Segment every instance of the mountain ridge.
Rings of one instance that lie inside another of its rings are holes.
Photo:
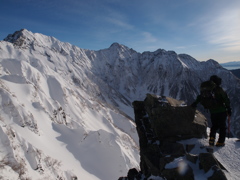
[[[39,154],[37,149],[43,150],[42,157],[49,156],[67,164],[73,163],[72,170],[63,165],[64,167],[56,166],[51,173],[45,170],[47,176],[54,178],[58,175],[66,179],[72,176],[83,176],[87,179],[114,179],[126,174],[129,167],[138,166],[138,138],[133,120],[134,115],[131,102],[137,100],[144,100],[146,93],[151,93],[168,96],[186,101],[189,105],[199,92],[199,86],[202,81],[206,80],[213,74],[219,75],[223,80],[223,86],[230,96],[233,108],[233,115],[232,130],[236,136],[240,136],[240,127],[238,123],[240,116],[238,112],[239,104],[240,81],[227,70],[223,68],[215,61],[200,62],[188,55],[179,55],[174,52],[161,49],[151,52],[138,53],[132,49],[114,42],[109,48],[96,51],[83,49],[68,43],[63,43],[55,38],[32,32],[25,29],[9,36],[0,42],[1,86],[1,106],[2,122],[1,127],[3,132],[7,134],[6,126],[31,145],[35,154]],[[118,163],[113,164],[109,163],[101,170],[101,161],[95,162],[93,158],[108,157],[108,155]],[[63,153],[68,153],[69,162],[58,153],[54,154],[50,148],[45,147],[53,143]],[[31,156],[31,160],[37,161],[43,168],[47,170],[47,157],[40,161],[36,156]],[[117,171],[107,175],[103,175],[110,167]],[[94,154],[94,150],[87,150],[88,146],[99,149],[99,153]],[[15,139],[7,135],[11,143],[18,143]],[[36,177],[43,178],[42,176],[28,168]],[[28,155],[28,150],[23,148],[22,153]],[[84,157],[84,153],[92,161],[88,162]],[[12,120],[9,112],[15,112]],[[50,140],[46,139],[47,135],[51,135]],[[94,171],[90,168],[94,162]],[[29,160],[25,158],[25,163],[28,164]],[[81,138],[78,142],[75,137]],[[36,163],[29,164],[34,167]],[[12,149],[12,145],[7,146]],[[36,142],[41,141],[40,145]],[[111,150],[115,151],[113,155]]]
[[[142,100],[149,91],[157,94],[169,96],[175,98],[184,100],[188,103],[192,102],[199,91],[199,87],[201,82],[208,79],[213,74],[219,75],[223,80],[223,88],[231,93],[236,85],[232,88],[228,84],[239,84],[238,80],[234,79],[229,71],[221,67],[216,61],[211,59],[205,62],[200,62],[188,55],[177,54],[173,51],[167,51],[163,49],[159,49],[153,52],[147,52],[139,53],[123,45],[114,42],[110,47],[105,49],[96,51],[92,50],[86,50],[73,46],[68,43],[63,43],[54,38],[35,33],[37,37],[41,37],[45,40],[49,38],[54,41],[46,41],[54,43],[43,43],[47,45],[47,49],[34,47],[37,51],[48,57],[49,62],[55,55],[51,52],[56,51],[61,54],[65,60],[84,67],[84,69],[79,67],[79,70],[83,76],[81,82],[88,78],[97,85],[100,90],[96,93],[92,91],[87,91],[93,95],[98,94],[100,98],[104,99],[104,87],[109,87],[122,97],[126,97],[130,102],[138,99]],[[34,34],[26,30],[22,30],[33,37]],[[34,43],[35,39],[31,37],[33,46],[39,43]],[[72,77],[73,79],[76,73],[72,73]],[[43,40],[38,40],[39,42],[43,42]],[[49,46],[51,47],[49,52]],[[175,82],[181,82],[180,84]],[[64,67],[64,62],[62,64]]]
[[[42,179],[46,176],[50,179],[54,179],[58,176],[65,179],[71,179],[69,174],[87,179],[106,179],[106,175],[104,175],[108,168],[115,166],[121,166],[113,168],[118,172],[113,172],[107,175],[107,178],[113,179],[117,177],[127,170],[129,166],[137,166],[137,143],[138,139],[135,131],[135,127],[129,116],[115,108],[110,104],[99,101],[97,97],[100,93],[99,89],[89,78],[95,79],[97,77],[87,69],[91,68],[89,61],[81,49],[76,48],[74,49],[63,47],[66,51],[62,53],[61,43],[50,46],[42,46],[45,44],[38,44],[42,39],[37,42],[32,42],[28,40],[32,38],[22,37],[23,42],[27,41],[29,43],[20,43],[23,47],[4,41],[0,42],[1,50],[1,85],[6,88],[2,89],[1,93],[1,97],[6,97],[1,99],[2,114],[4,123],[1,127],[5,133],[5,126],[15,132],[32,145],[34,154],[39,155],[35,152],[42,151],[42,157],[48,156],[63,164],[61,167],[58,163],[47,172],[49,158],[40,159],[35,155],[29,159],[39,163],[31,164],[36,169],[36,165],[41,166],[45,174],[39,174],[27,166],[29,161],[28,157],[23,158],[26,165],[25,167],[28,172],[20,175],[23,178],[30,174]],[[111,160],[103,169],[100,164],[104,161],[95,162],[94,160],[108,155],[117,162],[114,166]],[[11,121],[11,106],[16,114]],[[13,154],[8,155],[6,150],[6,157],[16,159]],[[49,147],[53,146],[57,149],[58,153],[55,153]],[[24,148],[20,152],[27,155],[28,150]],[[60,153],[66,153],[66,160]],[[97,148],[101,149],[98,153],[94,152]],[[92,159],[93,161],[89,163],[86,158]],[[9,142],[16,143],[14,138]],[[4,105],[10,102],[10,107]],[[96,166],[93,171],[90,166]],[[114,148],[111,144],[116,141]],[[115,154],[122,154],[122,156],[115,156]],[[93,147],[87,151],[88,146]],[[116,152],[111,154],[111,149]],[[31,133],[38,134],[37,137]],[[9,148],[13,149],[10,143]],[[103,82],[104,87],[108,87]],[[25,157],[21,153],[20,157]],[[60,144],[65,144],[66,148],[65,147]],[[109,150],[105,149],[109,146]],[[77,151],[85,153],[77,153]]]

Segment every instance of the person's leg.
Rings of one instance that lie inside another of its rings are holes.
[[[212,125],[210,131],[209,145],[214,145],[216,136],[216,133],[219,127],[218,123],[218,119],[216,114],[211,114],[211,121]]]
[[[218,142],[220,146],[221,144],[224,145],[226,136],[226,122],[227,114],[225,111],[224,113],[220,113],[219,116],[219,137]]]
[[[219,118],[219,115],[216,113],[212,114],[211,115],[211,121],[212,125],[210,131],[210,137],[216,138],[214,137],[216,137],[216,133],[219,128],[220,128],[219,125],[219,120],[218,122]]]

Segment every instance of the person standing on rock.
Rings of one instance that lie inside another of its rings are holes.
[[[200,95],[198,95],[196,100],[190,105],[194,108],[196,108],[198,103],[201,103],[204,107],[204,108],[209,110],[211,115],[211,120],[212,126],[210,130],[210,132],[209,145],[214,146],[215,144],[215,140],[217,131],[219,130],[219,137],[216,146],[224,146],[225,144],[226,132],[226,123],[227,115],[230,119],[232,113],[230,105],[230,101],[228,96],[226,92],[222,89],[221,84],[221,78],[215,75],[212,75],[209,81],[203,82],[201,85]]]

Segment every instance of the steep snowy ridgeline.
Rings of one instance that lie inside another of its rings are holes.
[[[239,137],[240,137],[240,113],[238,110],[240,103],[240,98],[238,94],[240,93],[240,80],[235,77],[231,72],[223,68],[214,60],[209,60],[205,62],[200,62],[188,55],[183,54],[179,55],[172,51],[167,51],[160,49],[154,52],[145,52],[140,54],[124,46],[115,43],[110,48],[98,51],[91,51],[91,57],[95,57],[95,63],[92,59],[94,68],[101,60],[103,65],[101,69],[97,66],[97,71],[91,71],[99,77],[102,81],[94,81],[101,90],[102,95],[106,94],[106,88],[102,88],[102,82],[106,82],[109,86],[118,92],[131,102],[135,100],[144,100],[146,93],[151,93],[173,97],[174,98],[183,100],[189,104],[193,102],[199,92],[201,82],[208,80],[211,75],[216,74],[222,78],[222,86],[227,92],[230,98],[233,112],[231,127],[232,132]],[[111,103],[115,101],[113,99]]]
[[[111,99],[110,104],[114,104],[118,106],[114,101],[120,98],[123,102],[123,103],[127,105],[131,105],[131,101],[135,98],[130,97],[137,91],[136,86],[139,82],[139,77],[138,79],[140,65],[138,60],[139,54],[135,51],[125,46],[115,43],[113,43],[110,48],[102,50],[96,51],[86,51],[87,56],[91,61],[92,67],[91,72],[96,76],[91,80],[96,83],[100,89],[101,94],[104,96],[109,95],[104,99]],[[112,92],[108,92],[110,88]],[[119,97],[113,97],[117,95]],[[104,87],[107,85],[109,87]],[[131,114],[127,114],[131,116]]]
[[[133,121],[134,117],[131,102],[135,100],[143,100],[147,93],[151,93],[168,96],[185,101],[189,104],[193,102],[199,92],[199,87],[201,82],[208,79],[211,75],[216,74],[222,78],[223,86],[227,91],[232,102],[233,112],[231,130],[240,137],[240,118],[239,105],[240,81],[229,71],[223,68],[214,60],[200,62],[188,55],[184,54],[179,55],[174,52],[161,49],[151,52],[139,53],[123,45],[116,43],[112,44],[109,48],[97,51],[85,50],[72,45],[38,33],[33,33],[24,29],[8,36],[4,41],[0,41],[1,112],[2,132],[6,134],[2,140],[10,143],[9,148],[13,148],[13,154],[18,152],[14,150],[12,144],[26,142],[28,146],[21,146],[26,166],[31,164],[27,154],[27,147],[31,146],[34,151],[41,151],[41,157],[49,157],[59,162],[55,169],[39,173],[28,167],[29,174],[34,173],[36,177],[42,178],[47,176],[52,177],[59,175],[67,178],[71,176],[85,177],[89,179],[115,179],[125,174],[129,168],[137,166],[139,160],[137,146],[138,139]],[[36,154],[35,159],[46,170],[48,166],[44,158],[40,158]],[[11,128],[17,138],[11,138],[7,130]],[[104,163],[102,158],[108,156],[112,161]]]
[[[13,178],[20,175],[23,178],[29,177],[33,179],[52,179],[61,178],[70,179],[75,176],[81,179],[115,179],[125,174],[129,168],[138,166],[138,138],[136,134],[135,125],[124,113],[114,108],[109,104],[101,102],[98,98],[94,98],[99,92],[97,85],[90,81],[86,75],[93,76],[92,73],[85,73],[86,69],[82,69],[81,66],[74,63],[70,63],[68,59],[60,53],[50,50],[46,47],[39,45],[37,50],[14,47],[13,44],[1,41],[1,57],[0,61],[1,67],[1,94],[0,98],[1,112],[1,147],[7,145],[7,146],[1,153],[1,161],[4,166],[4,172],[8,171],[11,166],[16,175],[12,174]],[[124,104],[122,106],[116,97],[115,102],[124,108],[128,107]],[[48,55],[44,54],[47,50]]]

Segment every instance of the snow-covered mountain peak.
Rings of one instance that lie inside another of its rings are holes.
[[[31,32],[25,29],[20,29],[22,30],[17,31],[12,34],[10,34],[3,40],[6,41],[13,43],[22,36],[27,36],[27,34],[33,34]]]
[[[3,40],[6,41],[13,43],[16,46],[20,47],[25,48],[33,41],[34,37],[33,33],[25,29],[20,29],[22,30],[17,31],[14,33],[12,34],[10,34]]]
[[[116,42],[115,42],[111,44],[110,47],[111,48],[118,49],[122,49],[120,48],[127,47]]]
[[[206,62],[208,66],[217,67],[222,67],[216,60],[210,59],[207,61]]]
[[[10,34],[3,40],[12,43],[15,47],[23,49],[35,50],[39,50],[40,52],[39,48],[42,49],[40,48],[50,49],[56,52],[58,52],[66,55],[71,53],[68,51],[72,51],[75,49],[81,49],[77,47],[65,42],[62,42],[53,37],[44,35],[39,33],[33,33],[25,29],[22,29],[19,31],[14,32],[16,33]]]
[[[124,45],[120,44],[116,42],[115,42],[110,45],[109,49],[114,50],[126,50],[124,51],[130,50],[130,48]]]
[[[132,56],[132,54],[139,54],[136,51],[124,45],[120,44],[116,42],[112,44],[111,45],[107,50],[108,51],[109,51],[114,54],[116,54],[116,55],[121,57],[122,59],[126,59],[126,55],[128,60],[128,56]]]
[[[128,168],[138,165],[138,139],[134,122],[134,116],[131,102],[137,100],[143,100],[147,93],[168,96],[191,103],[198,93],[200,83],[208,78],[213,74],[219,75],[223,80],[223,84],[234,104],[233,113],[232,131],[240,136],[239,113],[239,96],[240,82],[228,71],[220,67],[214,61],[200,62],[190,56],[179,55],[175,52],[162,49],[152,52],[139,53],[132,49],[118,43],[114,43],[108,48],[96,51],[83,49],[39,33],[33,33],[24,29],[11,34],[0,43],[0,84],[1,88],[0,95],[0,133],[5,134],[0,136],[0,144],[4,141],[21,144],[29,144],[35,152],[30,156],[28,149],[24,148],[19,156],[24,159],[27,169],[39,179],[46,177],[55,180],[57,175],[70,180],[63,174],[68,170],[80,178],[93,180],[104,179],[108,180],[115,179],[121,175],[125,175]],[[60,171],[57,166],[47,172],[49,161],[54,162],[56,158],[64,165]],[[41,165],[47,174],[43,176],[29,166],[35,167]],[[12,150],[11,158],[17,153],[12,145],[8,143],[8,149]],[[9,130],[16,132],[17,140],[9,136]],[[108,175],[110,169],[115,169]],[[103,161],[105,165],[102,169]],[[208,63],[212,64],[210,68]],[[41,149],[42,153],[38,153]]]

